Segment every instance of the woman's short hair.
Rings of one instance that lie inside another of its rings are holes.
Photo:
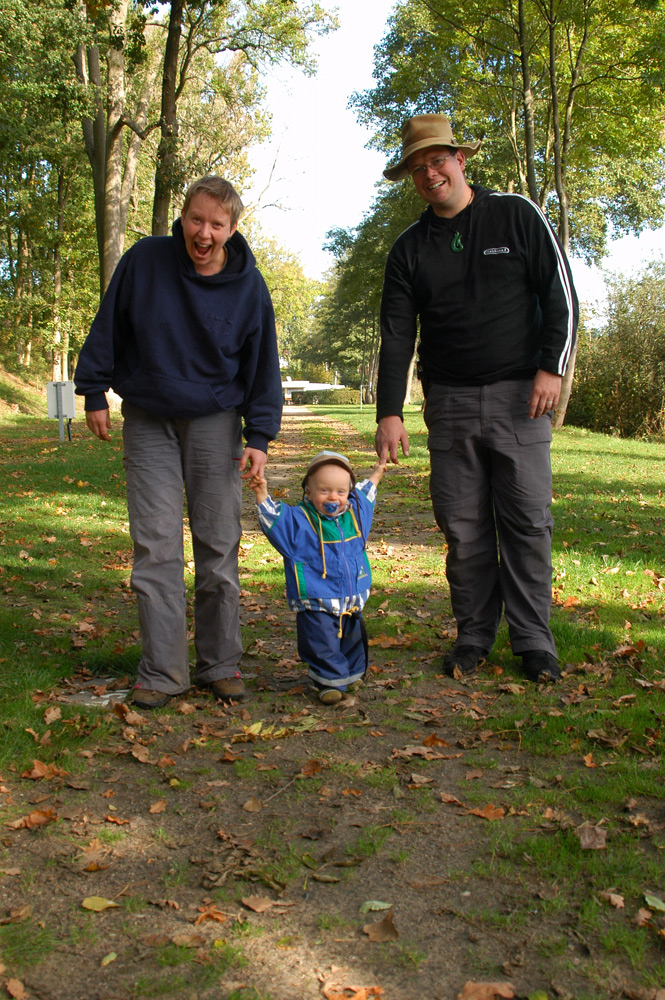
[[[215,199],[227,209],[232,225],[236,225],[244,209],[244,205],[236,191],[230,182],[216,175],[207,175],[193,182],[186,191],[182,212],[186,213],[194,196],[201,193],[208,195]]]

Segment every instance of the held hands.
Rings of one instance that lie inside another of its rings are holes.
[[[267,483],[264,473],[267,458],[267,454],[259,449],[246,447],[239,461],[239,470],[241,477],[254,492],[257,504],[261,503],[268,497]]]
[[[387,461],[380,461],[376,463],[371,473],[368,478],[377,487],[387,469]]]
[[[256,475],[247,480],[247,484],[254,492],[257,505],[263,503],[268,496],[267,481],[263,475]]]
[[[267,461],[267,454],[263,451],[256,448],[246,447],[239,461],[239,470],[242,479],[249,480],[263,476],[263,472]]]

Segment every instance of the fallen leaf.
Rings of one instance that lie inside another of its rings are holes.
[[[508,983],[480,983],[471,981],[467,981],[464,985],[462,992],[457,995],[457,1000],[513,1000],[515,997],[514,987]]]
[[[620,909],[625,907],[625,901],[623,896],[614,892],[611,890],[606,890],[598,893],[600,899],[609,903],[615,908]]]
[[[32,914],[32,907],[29,903],[22,906],[11,910],[7,916],[0,919],[0,924],[5,925],[13,923],[20,923],[29,918]]]
[[[432,734],[423,739],[423,745],[428,747],[433,746],[441,747],[442,746],[449,747],[450,745],[446,740],[440,737],[435,734]]]
[[[505,683],[500,685],[499,686],[499,691],[509,693],[516,695],[525,693],[526,688],[522,685],[514,683]]]
[[[177,711],[184,715],[195,713],[197,712],[196,706],[184,701],[179,704]]]
[[[483,776],[483,771],[480,769],[473,769],[465,772],[465,780],[469,781],[479,779]]]
[[[107,966],[117,959],[117,952],[111,952],[102,958],[100,965],[102,968]]]
[[[10,996],[15,1000],[27,1000],[31,996],[20,981],[16,979],[9,979],[5,984],[5,988]]]
[[[275,904],[275,901],[267,897],[252,896],[241,898],[241,903],[254,912],[260,913],[264,912],[270,908]]]
[[[321,761],[317,759],[312,759],[304,764],[300,772],[304,777],[310,777],[318,773],[322,770],[323,765]]]
[[[597,850],[606,848],[607,831],[600,826],[593,826],[587,822],[578,827],[575,831],[580,841],[581,850]]]
[[[150,805],[149,810],[149,814],[159,814],[165,811],[166,807],[166,800],[160,800]]]
[[[363,926],[363,931],[371,941],[378,943],[383,943],[396,940],[399,936],[394,923],[394,914],[391,908],[381,921],[367,924]]]
[[[57,819],[59,815],[51,808],[43,810],[35,810],[28,815],[7,823],[7,827],[11,829],[32,829],[43,826]]]
[[[207,921],[222,923],[228,919],[226,914],[216,909],[214,905],[210,904],[211,905],[198,907],[200,915],[194,920],[194,925],[196,926]]]
[[[473,809],[467,808],[467,813],[470,815],[475,815],[488,820],[489,821],[494,821],[505,817],[505,809],[502,807],[490,803],[481,809]]]
[[[644,893],[644,899],[650,909],[659,911],[660,912],[665,912],[665,903],[658,897],[650,893]]]
[[[387,910],[392,908],[392,904],[375,900],[370,900],[362,903],[359,909],[362,914],[372,911],[378,911]]]
[[[634,916],[632,921],[636,926],[641,927],[646,926],[652,917],[651,911],[645,908],[640,908]]]
[[[454,804],[462,806],[462,804],[460,800],[452,794],[444,792],[440,792],[439,795],[441,801],[446,804]]]
[[[243,810],[249,812],[257,812],[261,811],[263,807],[261,801],[256,796],[252,795],[242,806]]]
[[[53,706],[46,709],[43,718],[44,723],[48,726],[57,721],[61,718],[61,712],[60,708],[56,706]]]
[[[207,939],[200,934],[192,933],[179,933],[171,937],[172,943],[179,947],[194,947],[199,948],[204,947],[207,943]]]
[[[68,776],[68,772],[54,764],[47,764],[35,759],[32,768],[22,773],[21,777],[36,780],[50,780],[56,776],[64,777]]]
[[[96,912],[101,912],[110,908],[118,908],[119,904],[111,900],[98,896],[91,896],[84,899],[81,904],[83,908]]]
[[[433,782],[435,780],[433,778],[423,775],[415,773],[410,774],[409,788],[418,788],[423,787],[428,784]]]

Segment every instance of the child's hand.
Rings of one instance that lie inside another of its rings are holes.
[[[377,462],[368,478],[376,485],[378,485],[382,478],[387,468],[387,459]]]
[[[247,480],[247,484],[255,493],[256,504],[262,504],[268,496],[267,481],[263,475],[256,474]]]

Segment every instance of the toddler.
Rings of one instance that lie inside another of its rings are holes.
[[[308,673],[318,690],[319,701],[328,705],[340,702],[344,693],[362,680],[368,665],[367,636],[361,611],[370,593],[371,573],[365,548],[373,517],[377,486],[385,471],[386,463],[377,463],[369,477],[357,483],[348,458],[336,452],[324,451],[312,458],[302,482],[303,499],[295,506],[284,504],[269,497],[266,478],[257,475],[248,483],[255,493],[260,526],[268,539],[284,558],[287,601],[296,614],[298,650],[300,657],[309,667]]]

